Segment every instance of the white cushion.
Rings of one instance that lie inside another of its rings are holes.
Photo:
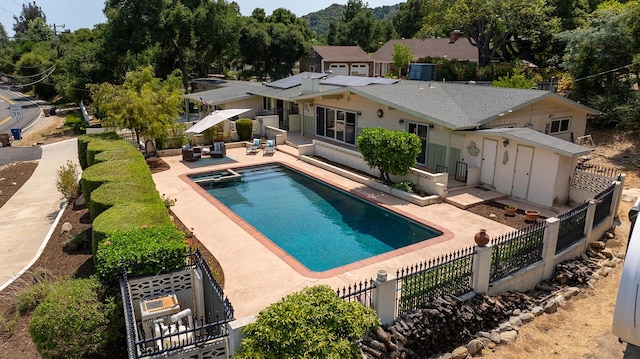
[[[253,140],[253,146],[259,146],[261,142],[261,140],[257,138]]]
[[[274,141],[272,140],[267,140],[267,147],[273,147],[274,145]]]

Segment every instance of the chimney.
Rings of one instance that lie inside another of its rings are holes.
[[[450,32],[450,36],[449,43],[451,44],[456,42],[460,37],[464,37],[464,33],[460,30],[454,30]]]
[[[301,78],[301,94],[319,93],[319,86],[320,78],[316,77],[308,76]]]

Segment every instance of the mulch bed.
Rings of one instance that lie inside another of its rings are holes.
[[[504,209],[505,205],[494,201],[490,201],[473,206],[467,209],[468,211],[481,216],[498,222],[517,229],[524,229],[537,222],[530,222],[525,220],[524,209],[518,209],[515,216],[507,216]],[[537,223],[540,223],[546,219],[545,217],[539,216]]]

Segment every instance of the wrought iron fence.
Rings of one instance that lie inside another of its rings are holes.
[[[547,226],[546,221],[538,224],[534,224],[524,229],[511,232],[492,239],[492,254],[490,274],[490,281],[495,281],[505,277],[542,259],[542,254],[544,231]]]
[[[436,297],[447,294],[459,296],[473,290],[471,286],[473,258],[474,251],[472,247],[458,251],[408,267],[396,271],[396,306],[398,314],[421,307],[425,303]]]
[[[466,183],[467,181],[467,172],[468,174],[467,168],[467,164],[463,162],[459,161],[456,161],[456,163],[455,180],[460,181]]]
[[[337,290],[337,295],[342,299],[349,302],[358,302],[367,307],[371,308],[373,303],[372,300],[372,292],[375,287],[375,283],[373,279],[369,279],[368,281],[362,281]]]
[[[608,189],[602,192],[595,196],[595,200],[597,201],[593,223],[593,227],[595,227],[603,221],[610,213],[613,197],[613,193],[615,188],[615,184],[612,184]]]
[[[558,237],[555,253],[557,254],[579,240],[583,237],[586,220],[586,214],[589,203],[585,202],[579,206],[569,211],[565,212],[559,216],[560,221]]]
[[[203,297],[194,300],[203,300],[204,312],[196,316],[187,315],[173,323],[171,318],[165,323],[143,323],[141,319],[136,317],[133,303],[141,300],[142,296],[153,296],[153,293],[164,293],[169,289],[163,287],[177,285],[177,293],[181,290],[193,290],[195,283],[186,283],[183,274],[179,278],[180,284],[172,283],[169,277],[150,281],[142,278],[144,292],[139,288],[132,292],[132,283],[141,279],[128,279],[126,265],[123,269],[123,278],[120,282],[120,288],[123,302],[128,350],[130,358],[163,357],[171,358],[177,355],[179,358],[184,349],[194,354],[198,351],[203,353],[214,352],[227,352],[217,347],[226,348],[226,344],[222,343],[228,335],[226,324],[234,319],[234,310],[230,303],[213,277],[209,267],[200,252],[197,250],[187,256],[184,270],[192,270],[199,269],[202,276]],[[158,330],[145,330],[143,324],[150,324],[157,325]],[[218,354],[210,358],[219,358]],[[190,310],[192,305],[186,305]],[[147,284],[152,285],[147,289]],[[187,275],[187,278],[194,278]]]
[[[443,165],[438,164],[437,166],[436,164],[436,172],[439,173],[448,173],[448,167]]]

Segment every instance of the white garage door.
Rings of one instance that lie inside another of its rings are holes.
[[[329,69],[333,74],[338,75],[349,75],[349,69],[346,63],[337,63],[335,64],[330,64]]]
[[[354,76],[363,76],[365,77],[369,75],[369,66],[370,65],[361,63],[359,64],[355,63],[351,65],[351,75]]]

